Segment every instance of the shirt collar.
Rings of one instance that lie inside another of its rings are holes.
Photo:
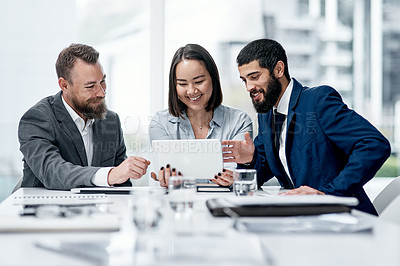
[[[275,108],[274,106],[274,110],[276,110],[280,113],[286,115],[288,114],[288,110],[290,101],[290,97],[292,92],[293,86],[293,80],[291,79],[286,89],[279,102],[277,107]]]
[[[76,125],[79,131],[81,132],[87,127],[91,126],[94,121],[94,119],[88,119],[86,124],[85,126],[85,121],[79,116],[65,100],[63,96],[61,97],[64,105],[69,114]]]
[[[211,121],[212,123],[213,121],[216,125],[221,126],[223,122],[223,113],[221,105],[215,109],[214,110],[213,117]],[[176,117],[170,114],[169,115],[169,122],[175,123],[180,122],[182,123],[182,119],[184,121],[190,125],[189,119],[188,118],[186,112],[182,112],[184,113],[182,115],[184,119],[183,119],[180,117]]]
[[[215,123],[217,125],[221,127],[221,126],[223,122],[223,113],[221,105],[219,106],[218,107],[214,109],[213,117],[211,121]]]

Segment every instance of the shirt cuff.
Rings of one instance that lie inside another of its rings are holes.
[[[92,178],[92,183],[96,186],[101,186],[110,187],[108,183],[108,174],[113,167],[104,167],[102,168],[101,168],[96,172]]]
[[[239,164],[238,162],[237,167],[240,169],[249,169],[254,168],[257,157],[257,150],[255,149],[252,161],[249,163]]]

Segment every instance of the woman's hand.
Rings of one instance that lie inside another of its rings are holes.
[[[154,180],[159,182],[161,187],[167,187],[168,189],[169,180],[171,176],[181,175],[181,173],[176,171],[176,169],[171,167],[168,163],[165,168],[163,167],[160,168],[158,176],[153,172],[152,171],[151,176]]]
[[[209,179],[214,183],[223,186],[230,186],[232,185],[234,180],[233,179],[233,171],[227,170],[228,169],[223,169],[222,173],[217,173],[219,174],[215,175],[215,179]]]

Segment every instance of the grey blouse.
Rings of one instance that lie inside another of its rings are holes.
[[[222,105],[221,105],[214,110],[213,118],[209,123],[210,128],[207,135],[206,139],[235,140],[244,140],[244,136],[245,132],[249,132],[252,138],[253,132],[252,121],[248,114],[242,110]],[[183,114],[184,119],[170,115],[168,109],[157,112],[150,122],[149,129],[150,141],[156,140],[181,139],[196,139],[191,125],[186,113]]]

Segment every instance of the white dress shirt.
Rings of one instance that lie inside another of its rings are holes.
[[[62,100],[69,114],[77,127],[77,128],[81,135],[84,145],[87,158],[88,166],[91,166],[93,157],[93,125],[94,119],[90,119],[85,122],[66,102],[62,96]],[[112,167],[103,167],[97,171],[95,175],[93,175],[92,179],[92,183],[97,186],[109,186],[108,181],[108,174]]]
[[[293,185],[293,182],[289,172],[287,160],[286,155],[286,147],[287,125],[287,118],[290,99],[292,93],[293,85],[293,81],[292,78],[286,89],[279,102],[277,107],[273,107],[273,111],[277,110],[277,112],[278,112],[285,115],[286,116],[284,121],[283,121],[281,133],[279,141],[279,157],[286,173],[289,178],[290,181]]]

